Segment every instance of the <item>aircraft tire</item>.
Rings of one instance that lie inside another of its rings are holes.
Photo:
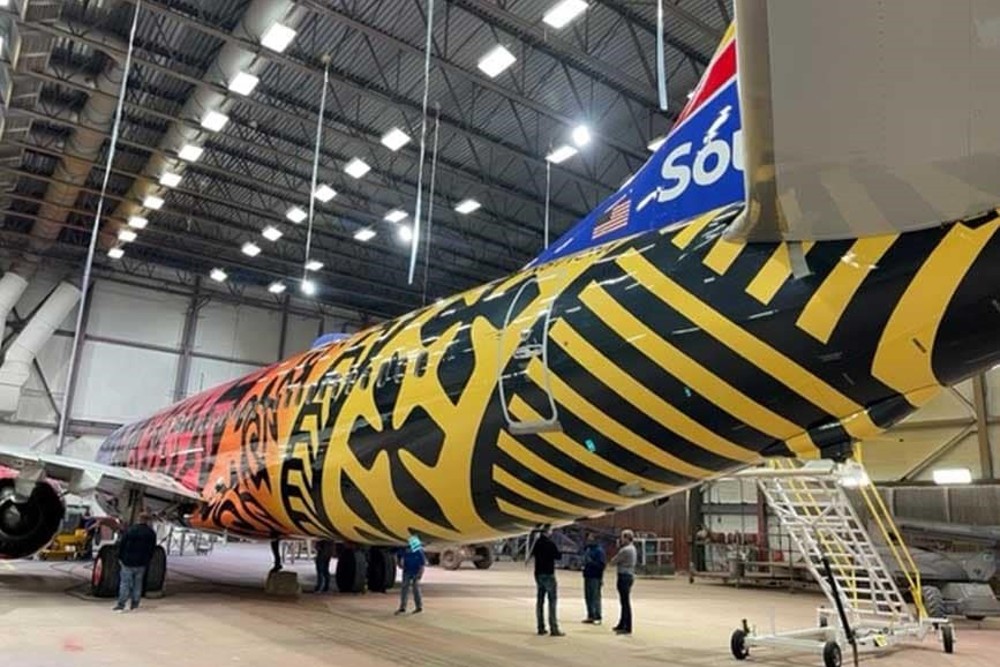
[[[119,587],[120,567],[117,556],[117,546],[113,544],[105,544],[99,550],[97,556],[94,560],[91,581],[91,595],[100,598],[113,598],[117,596]]]
[[[494,561],[493,551],[490,546],[477,546],[474,550],[475,555],[474,564],[477,569],[484,570],[488,569],[493,565]]]
[[[167,559],[165,550],[161,546],[157,546],[154,551],[150,562],[147,567],[144,579],[144,593],[157,593],[162,592],[165,584]]]
[[[367,568],[367,559],[364,550],[348,547],[343,547],[338,555],[335,573],[335,580],[339,591],[345,593],[361,593],[365,591]]]
[[[395,578],[395,564],[389,551],[383,548],[373,547],[368,551],[367,574],[367,582],[368,590],[374,592],[387,592]]]

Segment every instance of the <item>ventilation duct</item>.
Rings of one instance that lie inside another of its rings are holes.
[[[23,294],[27,286],[28,282],[21,276],[11,272],[7,272],[0,281],[0,321],[5,323],[11,311]]]

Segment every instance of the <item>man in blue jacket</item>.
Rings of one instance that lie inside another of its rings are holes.
[[[415,607],[413,614],[422,613],[422,598],[420,588],[420,581],[423,575],[426,562],[424,551],[420,539],[416,536],[411,536],[407,547],[400,549],[397,554],[398,564],[402,571],[402,582],[400,594],[400,605],[396,612],[397,615],[405,613],[408,600],[408,592],[412,588]]]
[[[587,533],[585,546],[583,552],[583,567],[584,589],[587,617],[583,622],[598,625],[602,624],[601,599],[601,591],[603,580],[603,575],[606,565],[606,555],[602,546],[597,542],[593,533]]]
[[[118,557],[120,565],[120,582],[118,599],[113,611],[126,612],[125,603],[131,599],[130,609],[134,611],[138,608],[143,590],[144,577],[157,545],[157,536],[148,524],[149,516],[142,513],[136,523],[128,528],[118,544]]]

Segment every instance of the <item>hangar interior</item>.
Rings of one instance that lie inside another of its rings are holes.
[[[689,100],[734,17],[731,0],[595,1],[479,0],[0,0],[0,266],[0,304],[6,315],[0,382],[0,444],[91,460],[111,432],[190,396],[307,350],[322,334],[353,333],[519,270],[627,181],[658,147]],[[944,392],[900,423],[863,445],[865,468],[898,518],[998,529],[1000,491],[1000,371],[991,369]],[[406,632],[398,647],[371,597],[294,611],[305,664],[323,664],[322,641],[343,650],[342,664],[427,664],[443,641],[447,655],[467,655],[493,622],[513,634],[535,594],[515,571],[465,571],[428,575],[449,615],[467,617],[453,639],[446,621]],[[754,533],[762,502],[752,484],[725,481],[651,504],[593,519],[586,524],[598,530],[629,528],[672,540],[672,570],[691,570],[700,527],[722,534]],[[785,608],[766,591],[694,590],[677,580],[650,591],[647,603],[659,631],[685,623],[674,602],[704,606],[705,629],[742,593],[739,610],[763,620],[769,608],[788,623],[808,613],[815,600]],[[75,634],[50,647],[42,636],[57,633],[25,590],[0,571],[0,589],[35,632],[0,640],[0,651],[27,658],[77,649],[89,626],[81,619],[66,619]],[[267,598],[255,597],[267,556],[237,554],[252,633],[266,634]],[[521,645],[505,637],[476,650],[483,665],[552,658],[552,648]],[[177,589],[197,593],[204,580],[229,577],[228,566],[180,559]],[[966,626],[971,665],[996,644],[996,619]],[[229,629],[242,622],[226,594],[214,590],[211,605]],[[661,13],[667,107],[662,111],[657,89],[658,7]],[[634,664],[665,664],[653,657],[663,643],[651,638],[629,649]],[[231,655],[283,659],[281,646],[249,644]],[[137,627],[181,640],[182,625],[153,619]],[[56,599],[64,584],[39,575],[40,598]],[[711,651],[693,654],[707,665],[725,655],[728,632]],[[566,22],[548,19],[555,5],[584,6]],[[94,261],[81,313],[79,292],[91,243]],[[462,605],[476,595],[496,605],[496,616]],[[591,654],[614,659],[615,648],[587,638]],[[432,52],[424,50],[429,7],[434,13]],[[114,630],[104,628],[96,647],[111,652]],[[718,567],[728,573],[733,549],[723,548]],[[512,601],[503,590],[524,583]],[[38,335],[19,338],[33,321]],[[209,631],[197,641],[214,650]],[[439,657],[439,664],[459,664],[458,657]],[[198,615],[196,600],[180,608]],[[315,629],[330,621],[342,631]],[[1000,537],[987,550],[1000,555]]]

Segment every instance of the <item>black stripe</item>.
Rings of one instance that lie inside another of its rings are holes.
[[[578,494],[560,485],[532,470],[512,456],[500,449],[495,463],[520,481],[547,495],[564,502],[584,508],[597,509],[603,509],[608,504]]]
[[[497,499],[506,501],[516,505],[520,508],[533,513],[542,515],[550,518],[554,521],[561,520],[574,520],[580,517],[576,515],[567,513],[542,505],[515,492],[497,482],[494,482],[494,492]],[[527,520],[502,512],[500,516],[505,516],[509,517],[516,523],[522,524]]]

